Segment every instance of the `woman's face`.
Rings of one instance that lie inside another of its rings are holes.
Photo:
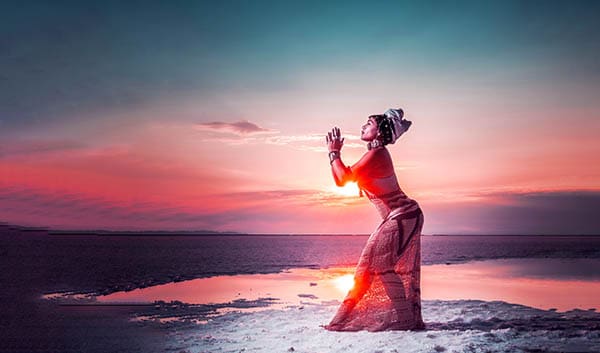
[[[377,123],[374,118],[369,118],[366,123],[362,126],[361,131],[361,139],[364,141],[371,141],[375,139],[378,135],[378,127]]]

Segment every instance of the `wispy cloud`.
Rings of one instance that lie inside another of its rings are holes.
[[[234,201],[245,204],[249,202],[270,204],[274,205],[279,203],[287,205],[317,207],[324,206],[346,206],[355,205],[360,203],[364,203],[364,200],[359,198],[357,193],[355,197],[351,197],[325,190],[307,189],[287,189],[285,190],[266,190],[246,192],[227,193],[216,196],[223,201],[227,201],[228,204],[235,205]]]
[[[260,133],[247,134],[237,133],[233,137],[230,133],[226,136],[209,136],[204,138],[204,141],[211,141],[233,145],[247,145],[264,144],[291,147],[298,150],[318,152],[326,152],[325,137],[326,133],[313,133],[293,135],[287,135],[281,134],[277,131],[273,130],[266,130],[269,132]],[[345,137],[344,148],[364,148],[364,144],[360,142],[360,136],[348,134]],[[196,125],[199,130],[206,131],[232,132],[230,126],[226,127],[210,128],[204,126],[200,128]],[[211,124],[218,124],[216,123],[208,123]]]
[[[277,133],[277,131],[261,127],[256,124],[246,120],[235,122],[222,122],[218,121],[202,123],[197,123],[195,126],[197,130],[213,131],[230,133],[242,136],[252,135],[259,134],[270,134]]]
[[[311,133],[313,134],[295,135],[282,135],[265,137],[263,142],[267,144],[291,146],[301,150],[305,150],[317,152],[322,152],[326,151],[325,142],[325,133]],[[358,136],[352,135],[345,135],[344,147],[349,148],[365,148],[362,144],[352,141],[359,141]]]
[[[428,233],[494,234],[597,234],[600,227],[600,221],[597,216],[597,211],[600,207],[600,191],[586,190],[576,191],[552,191],[542,192],[538,191],[522,192],[491,192],[485,191],[462,195],[452,203],[448,199],[437,202],[432,199],[420,203],[424,206]]]
[[[77,141],[69,140],[4,140],[0,146],[0,158],[4,158],[16,156],[25,156],[42,154],[46,153],[61,152],[76,150],[80,150],[86,148],[85,144]]]
[[[353,202],[344,203],[343,197],[316,190],[272,190],[226,193],[215,195],[206,195],[202,203],[211,204],[209,208],[198,206],[185,206],[174,203],[162,203],[145,200],[116,200],[73,192],[57,192],[26,187],[4,186],[0,185],[0,202],[3,206],[3,220],[11,223],[69,229],[170,229],[207,230],[230,230],[248,232],[273,231],[277,224],[287,223],[296,229],[302,224],[306,225],[311,223],[298,214],[310,215],[316,213],[331,212],[337,206],[349,205]],[[298,212],[297,207],[302,207],[303,212]],[[318,224],[323,219],[313,219]]]
[[[0,187],[0,201],[5,207],[4,220],[14,223],[72,229],[162,229],[176,228],[178,223],[182,229],[193,227],[197,229],[208,229],[215,226],[210,219],[214,215],[190,212],[178,206],[149,202],[116,202],[112,200],[75,193],[59,193],[27,188],[11,187]]]
[[[177,202],[159,202],[141,199],[127,200],[116,200],[73,192],[56,192],[40,189],[0,185],[0,202],[3,207],[2,221],[27,225],[46,226],[59,228],[146,229],[168,229],[227,230],[254,233],[260,232],[321,233],[367,233],[375,228],[379,220],[365,198],[343,196],[326,190],[290,189],[236,192],[206,195],[196,204],[185,205]],[[600,227],[596,213],[600,206],[600,191],[555,191],[551,192],[505,193],[474,193],[473,197],[478,198],[478,202],[435,203],[431,201],[418,199],[425,214],[425,233],[500,234],[595,234]]]

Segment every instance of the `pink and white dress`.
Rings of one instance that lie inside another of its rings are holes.
[[[398,185],[396,174],[381,178],[358,178],[358,185],[374,205],[383,219],[369,238],[361,254],[355,273],[355,285],[349,292],[327,329],[338,331],[351,331],[366,330],[370,331],[393,330],[419,330],[425,328],[421,313],[420,284],[420,238],[424,220],[424,216],[417,202],[407,197]],[[384,193],[376,194],[371,190],[388,190]]]

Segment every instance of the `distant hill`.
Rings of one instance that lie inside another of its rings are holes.
[[[0,232],[4,231],[23,232],[39,232],[46,233],[50,235],[92,235],[115,236],[129,236],[133,235],[156,236],[160,236],[187,235],[191,236],[200,235],[243,235],[248,233],[230,232],[227,231],[223,232],[208,230],[150,230],[140,231],[118,230],[86,229],[88,230],[68,230],[54,229],[43,227],[35,227],[16,225],[4,222],[0,222]]]

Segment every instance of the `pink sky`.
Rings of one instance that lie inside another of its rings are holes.
[[[371,104],[357,100],[331,108],[324,103],[328,98],[312,98],[305,104],[291,96],[270,97],[277,103],[273,108],[257,108],[264,96],[231,103],[227,114],[201,114],[203,104],[191,101],[128,112],[115,112],[108,123],[99,124],[93,119],[52,129],[39,129],[44,138],[14,138],[3,144],[0,162],[0,182],[4,221],[18,224],[83,229],[178,229],[231,231],[255,233],[340,233],[367,234],[377,225],[378,217],[366,198],[359,198],[353,189],[334,187],[324,144],[324,134],[336,124],[347,137],[342,159],[349,164],[353,163],[367,150],[357,136],[366,116],[396,105],[386,96]],[[594,111],[572,112],[566,122],[561,111],[549,105],[533,109],[516,107],[500,112],[495,101],[473,107],[471,103],[435,104],[408,97],[403,107],[414,125],[395,145],[389,146],[401,186],[408,195],[420,203],[426,214],[425,233],[493,233],[518,232],[520,221],[496,224],[489,213],[499,207],[555,207],[538,200],[534,205],[523,199],[531,196],[570,192],[598,192],[600,148],[595,134],[600,124],[588,118]],[[536,232],[532,225],[524,225],[522,232]]]

